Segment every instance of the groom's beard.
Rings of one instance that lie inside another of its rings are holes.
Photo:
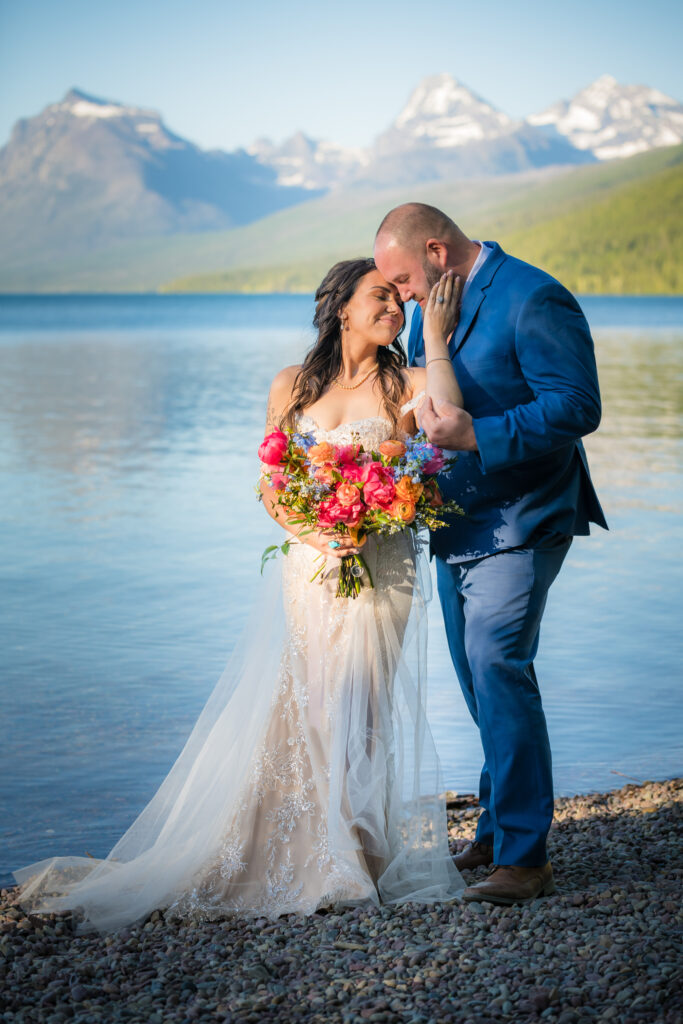
[[[422,265],[427,285],[427,294],[424,299],[429,299],[429,293],[435,284],[439,283],[442,273],[423,257]]]

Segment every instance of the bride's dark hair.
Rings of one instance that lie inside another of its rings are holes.
[[[343,369],[340,312],[356,291],[359,282],[364,276],[377,268],[372,258],[359,258],[338,262],[329,270],[315,294],[316,308],[313,323],[318,332],[317,340],[307,354],[294,382],[291,401],[282,418],[282,427],[294,428],[298,413],[318,400]],[[407,366],[406,353],[400,341],[401,330],[390,346],[380,346],[377,351],[378,379],[387,413],[395,429],[400,415],[400,407],[405,388],[405,381],[401,368]],[[403,312],[403,303],[397,298],[398,304]]]

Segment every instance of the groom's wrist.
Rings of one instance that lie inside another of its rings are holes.
[[[476,434],[474,427],[474,420],[470,425],[467,432],[466,441],[467,446],[465,450],[473,452],[478,452],[478,444]]]

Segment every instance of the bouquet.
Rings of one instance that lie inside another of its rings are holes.
[[[368,451],[359,443],[336,445],[327,442],[317,443],[312,433],[275,430],[266,436],[258,450],[262,465],[261,477],[275,492],[274,506],[276,517],[283,511],[289,524],[299,526],[298,537],[319,530],[330,530],[333,546],[335,534],[349,536],[356,547],[362,547],[370,534],[390,535],[402,530],[437,529],[447,525],[446,515],[464,513],[454,501],[444,501],[435,476],[449,470],[457,458],[446,458],[442,450],[430,443],[423,431],[402,441],[393,439],[382,442],[376,451]],[[364,585],[373,586],[372,578],[362,553],[340,558],[337,596],[356,598]],[[272,545],[264,551],[261,567],[280,550],[287,555],[292,540],[280,545]],[[327,564],[321,554],[322,563],[312,580],[324,573]]]

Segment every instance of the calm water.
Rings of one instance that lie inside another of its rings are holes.
[[[300,359],[310,340],[311,299],[302,296],[0,297],[1,662],[0,873],[53,853],[104,855],[151,795],[172,763],[225,662],[257,587],[259,561],[270,526],[252,495],[267,387],[277,368]],[[681,772],[680,664],[681,426],[680,354],[683,342],[683,299],[606,299],[583,301],[596,338],[605,410],[602,428],[586,442],[593,472],[612,530],[576,540],[550,598],[537,665],[551,732],[558,794],[609,788],[633,779],[664,778]],[[448,659],[436,600],[430,634],[431,717],[449,788],[475,790],[482,754]]]

